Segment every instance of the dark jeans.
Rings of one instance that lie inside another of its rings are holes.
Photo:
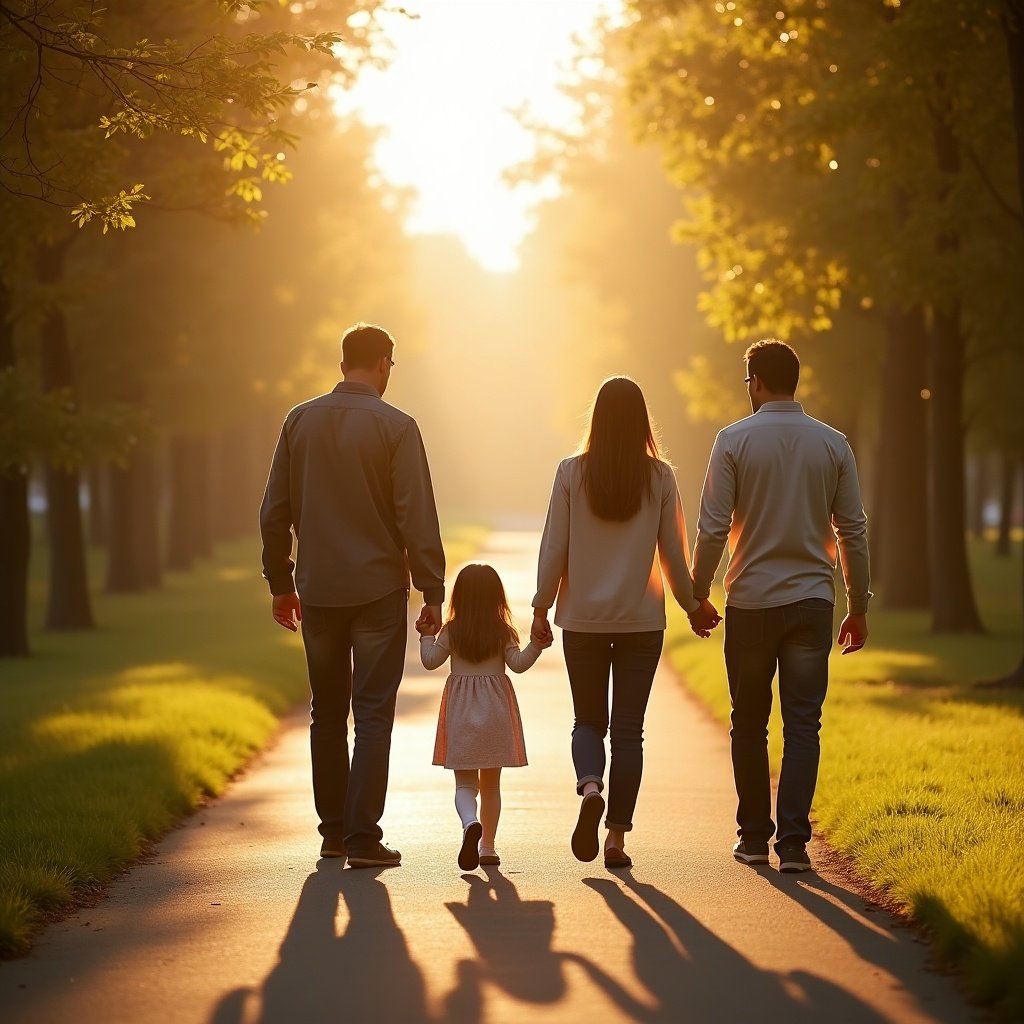
[[[407,627],[407,591],[399,590],[373,602],[355,607],[302,606],[302,630],[312,695],[310,736],[315,807],[321,822],[319,829],[324,838],[343,839],[350,851],[373,850],[383,836],[378,824],[384,810],[389,768],[389,757],[397,694],[404,667]],[[350,764],[348,737],[348,720],[350,704],[354,720],[355,742]]]
[[[645,713],[662,648],[664,632],[660,630],[628,633],[594,633],[563,630],[563,647],[573,699],[575,720],[572,735],[572,755],[577,777],[577,792],[582,793],[585,784],[593,780],[602,788],[606,761],[604,739],[609,730],[609,676],[612,687],[610,726],[611,750],[606,828],[622,831],[630,831],[643,769],[643,729]]]
[[[767,841],[777,832],[776,846],[808,843],[811,836],[809,815],[816,783],[820,749],[819,736],[821,712],[827,689],[828,658],[832,643],[833,605],[824,599],[808,599],[788,605],[763,609],[726,608],[725,624],[725,657],[732,707],[731,750],[738,801],[737,821],[739,837],[752,842]],[[777,668],[783,725],[783,758],[777,796],[778,829],[772,819],[767,737],[772,698],[772,682]]]

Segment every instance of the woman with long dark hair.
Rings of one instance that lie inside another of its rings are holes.
[[[610,731],[611,756],[604,855],[606,868],[627,867],[632,863],[624,848],[626,833],[630,831],[643,769],[642,726],[666,627],[663,574],[677,602],[692,618],[704,605],[693,597],[685,522],[674,473],[660,453],[642,390],[626,376],[604,380],[592,405],[588,432],[580,452],[558,464],[540,550],[532,636],[549,637],[548,609],[556,603],[554,621],[561,629],[575,715],[572,752],[581,804],[571,847],[578,860],[593,861],[599,853],[598,829],[604,808],[605,736]],[[694,623],[695,632],[708,632]]]

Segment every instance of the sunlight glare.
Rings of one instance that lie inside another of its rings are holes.
[[[404,5],[416,20],[393,13],[385,16],[386,31],[395,48],[388,68],[366,70],[350,93],[339,93],[336,101],[341,112],[356,111],[370,124],[385,129],[374,154],[383,177],[394,186],[411,186],[419,193],[406,228],[413,233],[452,233],[460,237],[471,254],[489,270],[508,271],[517,267],[517,247],[530,228],[530,209],[552,189],[525,184],[510,187],[503,179],[504,172],[534,155],[534,136],[517,122],[514,112],[524,107],[547,124],[571,124],[573,108],[556,87],[574,52],[573,35],[587,35],[597,15],[619,8],[613,0],[423,0]]]

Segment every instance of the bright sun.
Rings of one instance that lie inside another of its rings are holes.
[[[543,193],[536,185],[511,188],[502,180],[504,170],[530,157],[535,143],[530,132],[519,125],[512,111],[525,106],[545,123],[564,124],[571,116],[570,106],[557,90],[558,77],[573,55],[573,35],[587,35],[599,13],[619,6],[612,0],[421,0],[404,4],[416,18],[388,15],[387,32],[394,45],[393,59],[384,71],[367,70],[353,90],[338,101],[347,109],[358,108],[364,120],[387,131],[375,150],[379,170],[391,184],[414,187],[419,196],[406,229],[415,233],[453,233],[460,237],[472,255],[486,268],[499,271],[515,270],[518,245],[529,229],[531,209]]]

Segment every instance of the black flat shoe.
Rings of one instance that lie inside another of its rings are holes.
[[[478,849],[478,844],[482,834],[482,825],[478,822],[472,822],[464,830],[462,845],[458,857],[458,866],[465,871],[475,870],[480,864]]]
[[[605,801],[599,793],[594,792],[586,795],[582,798],[579,811],[578,821],[571,840],[571,848],[576,859],[585,862],[593,861],[598,855],[600,848],[598,833],[600,822],[605,806]]]
[[[606,869],[627,868],[632,866],[632,860],[625,852],[617,848],[611,847],[606,847],[604,853],[604,862]]]

